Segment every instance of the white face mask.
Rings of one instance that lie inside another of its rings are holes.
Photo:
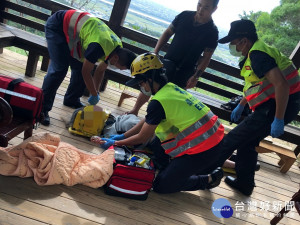
[[[115,67],[117,66],[111,64],[110,61],[111,60],[106,61],[108,62],[108,66],[112,69],[114,70],[119,68]]]
[[[147,92],[143,86],[141,86],[140,89],[143,94],[147,96],[151,96],[152,94],[152,92],[150,91]]]
[[[229,45],[229,50],[230,54],[237,57],[241,57],[242,56],[242,52],[237,51],[236,49],[236,45],[230,44]]]

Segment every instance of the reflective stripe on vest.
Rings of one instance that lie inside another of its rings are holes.
[[[71,17],[68,29],[68,33],[69,39],[68,45],[70,50],[71,56],[79,60],[80,62],[81,58],[81,48],[79,34],[81,29],[83,25],[88,19],[92,17],[92,15],[88,14],[83,16],[79,21],[78,18],[82,12],[83,11],[75,11]]]
[[[259,105],[268,100],[275,97],[275,89],[273,85],[267,80],[264,80],[246,90],[244,93],[250,107],[253,110]],[[296,67],[292,64],[282,71],[281,70],[282,73],[285,77],[290,87],[290,94],[300,91],[300,77],[296,69]],[[298,84],[295,86],[293,85]]]
[[[208,130],[207,130],[199,135],[198,135],[193,139],[182,145],[178,146],[180,141],[184,140],[185,139],[190,135],[193,133],[197,133],[198,130],[202,128],[204,124],[208,123],[211,119],[211,118],[215,116],[210,110],[206,115],[186,129],[181,132],[176,136],[174,140],[167,142],[162,144],[162,147],[165,149],[166,153],[172,157],[175,157],[189,149],[198,145],[204,142],[217,132],[221,124],[218,119]]]

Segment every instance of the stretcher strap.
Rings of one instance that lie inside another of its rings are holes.
[[[20,78],[16,79],[15,79],[11,81],[8,85],[7,90],[10,91],[14,91],[15,85],[20,84],[18,83],[24,82],[24,80]],[[12,95],[6,92],[4,96],[4,98],[9,104],[10,102],[10,98],[11,100]]]

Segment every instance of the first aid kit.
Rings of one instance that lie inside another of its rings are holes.
[[[122,197],[139,200],[146,200],[150,191],[152,187],[153,181],[155,177],[155,172],[154,165],[151,159],[148,154],[141,150],[132,150],[124,146],[122,147],[112,146],[107,150],[111,149],[115,149],[115,162],[113,174],[105,186],[105,193],[109,195],[117,196]]]
[[[13,116],[25,118],[32,119],[33,125],[39,122],[41,114],[43,98],[43,91],[39,88],[28,83],[24,82],[24,80],[20,78],[16,79],[6,76],[0,75],[0,97],[4,98],[10,105],[13,111]]]

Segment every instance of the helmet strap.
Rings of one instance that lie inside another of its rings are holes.
[[[153,70],[152,72],[151,79],[152,77],[150,85],[151,91],[153,95],[155,94],[153,85],[155,73],[157,71]]]

